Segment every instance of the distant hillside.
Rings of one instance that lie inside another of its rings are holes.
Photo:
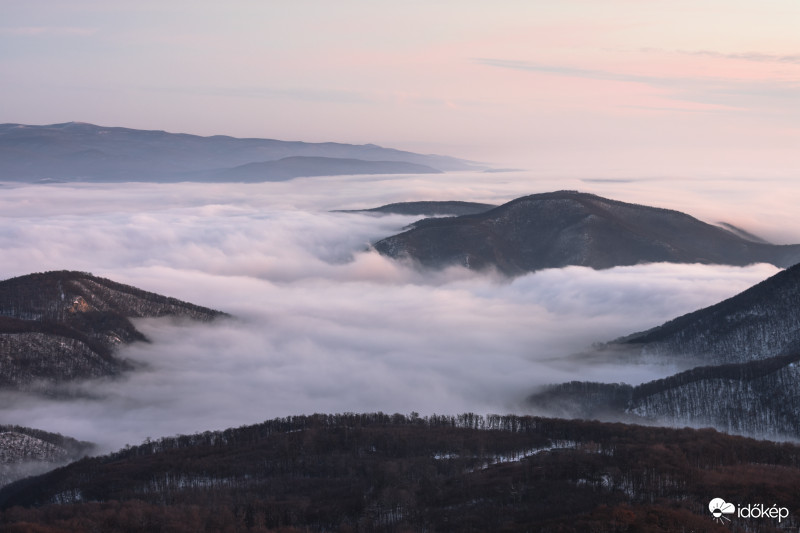
[[[675,211],[620,202],[574,191],[561,191],[523,197],[482,213],[451,218],[431,219],[407,231],[379,241],[373,245],[380,253],[395,258],[410,258],[425,267],[441,268],[450,265],[462,265],[474,269],[495,268],[510,276],[546,268],[558,268],[570,265],[588,266],[599,269],[653,262],[699,263],[741,265],[764,262],[784,267],[800,262],[800,245],[776,245],[754,242],[725,229],[702,222],[688,215]]]
[[[310,143],[251,138],[245,139],[222,136],[207,137],[70,122],[43,126],[0,124],[0,180],[31,182],[69,180],[112,182],[117,181],[165,181],[224,180],[226,169],[238,180],[287,179],[301,175],[343,174],[347,165],[361,173],[473,170],[484,168],[467,161],[445,156],[416,154],[372,145],[353,145],[337,143]],[[264,172],[271,167],[264,162],[273,162],[272,177]],[[330,160],[360,160],[359,164]],[[235,168],[253,163],[256,167]],[[371,167],[367,162],[377,163]],[[274,163],[289,158],[282,163]]]
[[[147,340],[128,319],[139,317],[175,316],[198,320],[210,320],[225,314],[216,311],[145,291],[82,272],[60,271],[26,275],[0,282],[0,387],[28,389],[47,389],[48,384],[95,377],[115,375],[129,368],[129,364],[113,356],[118,344]]]
[[[700,367],[665,378],[634,386],[613,383],[573,382],[548,387],[528,397],[528,403],[539,412],[554,416],[588,419],[619,420],[630,422],[646,422],[673,426],[710,427],[730,433],[769,439],[800,439],[800,391],[797,386],[800,381],[800,351],[788,355],[744,363]]]
[[[40,474],[81,458],[94,450],[94,445],[57,434],[19,426],[0,426],[0,487],[22,478]]]
[[[293,416],[229,430],[159,439],[106,456],[86,459],[37,477],[21,480],[0,490],[0,527],[13,531],[242,531],[367,531],[384,532],[417,531],[528,531],[576,533],[611,531],[675,532],[686,531],[723,532],[732,528],[714,522],[707,503],[718,494],[735,505],[757,503],[791,509],[780,526],[796,530],[800,505],[800,447],[735,437],[708,430],[673,429],[529,417],[468,414],[430,417],[354,413],[336,415]],[[775,531],[770,520],[764,528],[747,528],[755,532]]]
[[[457,216],[480,213],[487,211],[498,206],[495,205],[482,203],[459,201],[414,201],[408,202],[393,203],[374,208],[357,210],[339,210],[338,212],[389,214],[397,214],[415,216]]]
[[[675,357],[694,359],[706,363],[720,363],[743,362],[777,356],[800,343],[800,263],[779,273],[735,296],[717,304],[679,317],[653,329],[624,337],[606,345],[606,349],[630,349],[643,356],[659,359]]]
[[[294,156],[272,161],[250,163],[230,169],[211,173],[211,177],[221,179],[225,181],[282,181],[298,177],[307,177],[341,175],[382,174],[430,174],[443,172],[428,166],[407,162],[385,161],[370,161],[355,159],[320,157]]]
[[[719,225],[724,228],[734,233],[747,240],[760,243],[769,244],[769,242],[760,237],[753,234],[747,231],[732,224],[724,222],[720,222]]]

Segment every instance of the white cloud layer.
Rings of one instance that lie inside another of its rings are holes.
[[[724,299],[777,272],[771,265],[735,267],[655,264],[596,271],[578,267],[534,273],[511,281],[458,268],[427,274],[367,251],[367,243],[397,231],[413,218],[330,213],[330,209],[374,206],[398,200],[433,199],[500,201],[526,193],[563,188],[563,182],[530,181],[510,173],[487,183],[486,176],[405,177],[377,180],[361,177],[328,178],[256,185],[142,184],[0,187],[0,274],[3,278],[52,269],[83,270],[149,290],[229,312],[236,317],[210,325],[178,324],[163,320],[140,320],[139,327],[154,343],[126,346],[119,355],[147,365],[121,381],[83,384],[95,399],[60,401],[8,395],[0,399],[0,422],[31,426],[101,443],[107,449],[164,435],[224,428],[291,414],[352,411],[421,412],[520,412],[520,401],[538,385],[575,379],[638,382],[671,373],[675,367],[630,367],[607,362],[564,364],[564,357],[590,345],[659,324],[668,319]],[[646,200],[646,185],[615,182],[596,185],[610,189],[608,196],[671,207],[669,197]],[[701,206],[705,184],[685,196],[688,202]],[[613,193],[627,190],[627,198]]]

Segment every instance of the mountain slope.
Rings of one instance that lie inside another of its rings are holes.
[[[729,363],[763,359],[778,355],[800,343],[800,263],[779,273],[733,297],[717,304],[682,316],[650,330],[630,335],[605,345],[607,349],[630,349],[644,356],[657,358],[674,357],[694,359],[707,363]]]
[[[147,340],[131,323],[130,318],[172,316],[207,321],[225,314],[219,312],[80,272],[60,271],[26,275],[0,282],[0,387],[27,389],[47,389],[48,385],[78,379],[115,375],[129,368],[129,364],[114,356],[115,347],[120,344]]]
[[[574,191],[561,191],[522,197],[480,214],[430,220],[403,233],[380,240],[373,246],[382,254],[396,258],[411,258],[423,266],[437,268],[455,264],[481,269],[493,267],[510,276],[546,268],[558,268],[570,265],[580,265],[599,269],[648,262],[704,263],[742,265],[764,261],[783,267],[800,262],[800,245],[774,245],[750,241],[722,228],[705,223],[681,212],[620,202]]]
[[[94,445],[57,434],[19,426],[0,426],[0,487],[22,478],[43,473],[83,457],[94,449]]]
[[[595,418],[696,427],[710,427],[733,434],[747,435],[770,439],[799,439],[800,432],[800,351],[788,355],[744,363],[700,367],[636,386],[587,382],[573,382],[551,386],[528,397],[529,406],[549,415],[576,418]]]
[[[707,506],[711,496],[723,493],[728,501],[776,504],[793,510],[800,507],[800,447],[735,437],[707,430],[672,429],[529,417],[467,414],[429,417],[351,413],[338,415],[295,416],[224,431],[172,437],[129,448],[107,456],[85,459],[39,477],[22,480],[0,490],[0,526],[61,525],[108,530],[169,531],[553,531],[570,532],[607,531],[612,523],[617,531],[730,531],[729,526],[715,526]],[[797,527],[795,518],[784,518],[783,527]]]
[[[198,175],[208,180],[208,172],[297,156],[407,163],[444,171],[481,168],[466,161],[450,157],[418,154],[371,145],[352,145],[336,143],[314,143],[292,142],[264,139],[243,139],[224,136],[203,137],[192,135],[103,126],[72,122],[42,126],[0,123],[0,180],[27,181],[58,179],[93,181],[182,181],[196,179]]]

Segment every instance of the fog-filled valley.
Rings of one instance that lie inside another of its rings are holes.
[[[766,189],[763,183],[744,179],[724,186],[715,179],[681,179],[682,195],[671,195],[675,179],[548,179],[522,171],[492,174],[460,172],[442,175],[362,176],[302,178],[280,183],[238,184],[148,183],[19,185],[4,183],[0,200],[3,278],[50,270],[79,270],[229,313],[232,317],[205,324],[138,318],[136,325],[152,342],[122,346],[117,355],[143,365],[122,378],[74,383],[71,399],[55,399],[4,391],[0,414],[6,423],[30,426],[97,443],[106,451],[157,437],[230,427],[293,414],[378,411],[421,414],[466,412],[531,414],[523,399],[539,386],[573,380],[638,384],[686,370],[680,361],[632,365],[607,357],[569,357],[595,344],[659,325],[665,321],[732,296],[780,271],[772,265],[730,266],[656,263],[597,270],[581,267],[544,270],[512,278],[458,267],[424,271],[407,262],[388,259],[369,249],[369,244],[398,231],[420,217],[331,212],[415,200],[461,200],[499,204],[525,194],[573,188],[620,200],[680,210],[711,223],[726,222],[774,242],[799,242],[791,219],[797,196],[791,189],[768,205],[752,200]]]

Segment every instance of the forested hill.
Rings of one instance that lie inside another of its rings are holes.
[[[23,319],[61,321],[80,312],[92,311],[107,312],[129,317],[182,316],[198,320],[209,320],[222,314],[217,311],[146,291],[83,272],[69,271],[53,271],[42,273],[36,273],[0,281],[0,315]]]
[[[536,411],[555,416],[664,424],[672,426],[711,427],[730,433],[773,439],[800,439],[800,390],[797,386],[800,381],[800,351],[781,356],[744,363],[700,367],[636,386],[616,383],[572,382],[551,386],[530,396],[527,401]]]
[[[529,417],[472,415],[419,417],[376,413],[289,417],[242,428],[164,439],[129,448],[107,456],[86,459],[41,476],[17,482],[0,491],[0,527],[11,528],[26,523],[43,533],[79,527],[126,531],[160,531],[169,524],[170,531],[422,531],[603,531],[615,523],[618,531],[730,531],[726,526],[716,527],[708,510],[708,500],[723,495],[728,502],[767,502],[792,509],[780,526],[796,529],[800,499],[800,447],[729,436],[709,430],[672,429]],[[749,522],[748,532],[776,531],[772,522]]]
[[[382,239],[374,244],[376,250],[389,257],[412,259],[423,267],[437,268],[459,265],[478,270],[492,268],[509,275],[517,275],[536,270],[576,265],[599,269],[653,262],[695,263],[741,265],[764,261],[784,268],[800,262],[800,245],[774,245],[750,240],[724,228],[708,224],[678,211],[621,202],[578,191],[557,191],[521,197],[486,212],[456,217],[428,220],[405,232]]]
[[[128,364],[113,355],[118,345],[147,339],[134,326],[129,318],[170,316],[205,321],[225,315],[220,312],[142,290],[83,272],[59,271],[26,275],[0,282],[0,388],[48,390],[50,384],[72,380],[115,375],[128,368]]]
[[[729,363],[763,359],[779,355],[800,341],[800,263],[779,273],[735,296],[717,304],[682,316],[653,329],[628,336],[609,344],[605,348],[629,347],[646,356],[662,360],[673,357],[694,359],[706,363]]]
[[[95,449],[93,444],[76,440],[62,435],[25,427],[9,425],[0,425],[0,487],[16,480],[48,471],[57,466],[80,459]]]

